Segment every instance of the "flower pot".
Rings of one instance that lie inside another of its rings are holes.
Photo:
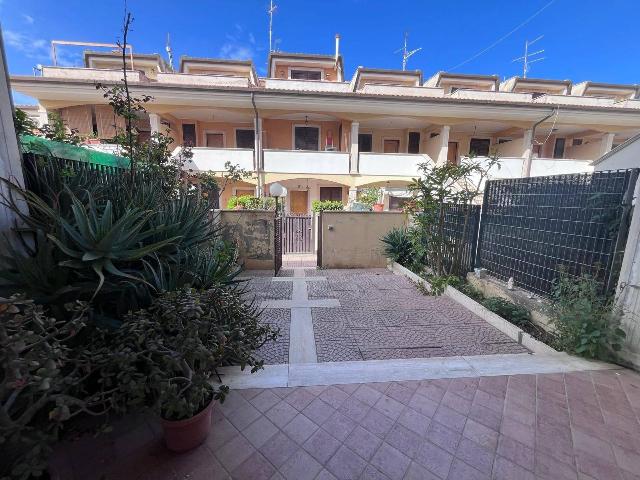
[[[372,206],[374,212],[381,212],[384,210],[384,206],[385,205],[377,203],[379,204],[374,204],[373,207]]]
[[[170,450],[177,452],[182,452],[190,450],[200,445],[208,437],[211,427],[212,410],[214,403],[213,397],[210,402],[204,409],[194,416],[190,418],[176,421],[161,419],[166,447]]]

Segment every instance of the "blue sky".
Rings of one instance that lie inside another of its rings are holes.
[[[409,46],[424,48],[410,59],[408,68],[423,70],[426,79],[438,70],[448,70],[462,63],[455,71],[466,73],[496,74],[506,78],[521,73],[522,66],[511,59],[522,55],[525,40],[544,35],[535,48],[545,48],[545,60],[532,65],[531,77],[602,81],[614,83],[640,83],[640,65],[637,48],[640,43],[640,30],[637,26],[637,0],[510,0],[460,0],[456,2],[403,0],[276,0],[278,8],[274,17],[274,34],[278,49],[285,51],[333,54],[334,33],[342,35],[341,51],[345,61],[346,75],[350,77],[356,67],[401,68],[401,55],[393,52],[401,46],[404,31],[409,31]],[[137,53],[164,53],[166,34],[170,33],[175,60],[181,55],[252,59],[261,75],[265,74],[268,45],[268,0],[129,0],[128,5],[135,19],[130,39]],[[123,2],[119,0],[0,0],[0,15],[11,74],[31,74],[34,64],[49,64],[49,43],[52,39],[107,42],[119,40],[123,13]],[[59,50],[59,57],[65,65],[81,64],[81,48],[67,47]],[[499,40],[497,44],[471,61],[465,62]],[[22,95],[15,95],[16,103],[28,103]]]

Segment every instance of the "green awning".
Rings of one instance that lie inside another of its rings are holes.
[[[48,156],[83,162],[111,167],[125,168],[129,168],[130,160],[125,157],[110,154],[78,146],[49,140],[45,138],[31,135],[20,135],[21,150],[26,153],[32,153],[37,155]]]

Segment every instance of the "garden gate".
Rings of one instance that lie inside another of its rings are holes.
[[[313,253],[313,247],[312,216],[306,215],[289,215],[283,217],[282,243],[282,249],[284,254],[293,253]]]

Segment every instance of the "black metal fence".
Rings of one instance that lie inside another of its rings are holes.
[[[472,270],[475,265],[475,259],[481,208],[479,205],[471,205],[445,204],[444,213],[444,220],[442,242],[442,248],[444,252],[444,262],[445,270],[449,272],[461,274]],[[434,235],[440,239],[439,232]],[[435,224],[433,228],[438,228]],[[459,258],[455,257],[459,254]]]
[[[634,187],[640,170],[628,170],[596,172],[589,174],[576,174],[488,181],[485,189],[476,264],[487,269],[492,275],[506,281],[512,276],[516,285],[543,295],[549,295],[562,269],[574,277],[584,273],[592,274],[602,286],[603,293],[615,288],[627,236]]]

